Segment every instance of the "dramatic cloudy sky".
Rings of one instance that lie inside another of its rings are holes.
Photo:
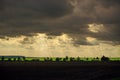
[[[61,56],[59,57],[67,56],[71,56],[90,57],[96,57],[96,56],[100,57],[103,55],[111,57],[120,57],[120,0],[0,0],[0,55],[13,55],[34,56]]]

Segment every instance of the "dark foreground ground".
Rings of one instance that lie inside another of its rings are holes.
[[[120,62],[0,62],[0,80],[120,80]]]

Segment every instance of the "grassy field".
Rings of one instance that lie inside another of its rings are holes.
[[[56,57],[27,57],[24,59],[21,58],[20,61],[44,61],[42,62],[46,61],[46,60],[55,62],[56,61]],[[89,58],[83,57],[79,57],[79,61],[101,61],[101,58],[96,58],[98,59],[94,58]],[[74,58],[73,57],[68,57],[66,61],[69,61],[67,62],[71,61],[71,58],[72,58],[73,61],[78,61],[78,57]],[[18,59],[19,58],[14,59],[16,58],[10,58],[10,59],[5,57],[4,60],[5,61],[10,61],[8,60],[13,61],[17,61]],[[120,61],[120,58],[109,58],[110,61]],[[63,60],[67,57],[60,57],[60,60],[58,61],[65,61]],[[0,58],[0,61],[2,61],[2,58]]]
[[[110,58],[109,57],[110,61],[101,61],[101,58],[85,58],[87,57],[81,58],[80,56],[80,58],[62,57],[61,56],[60,61],[56,61],[57,58],[55,57],[49,57],[51,58],[45,57],[20,57],[22,58],[15,57],[17,58],[13,57],[9,56],[11,57],[4,57],[4,60],[1,56],[0,59],[0,69],[1,75],[0,80],[7,80],[7,78],[11,79],[12,80],[120,80],[120,58]],[[64,61],[65,58],[68,61]],[[71,61],[72,58],[75,61]],[[45,60],[47,59],[48,61]],[[21,60],[18,60],[19,59]],[[5,76],[7,77],[4,77]]]

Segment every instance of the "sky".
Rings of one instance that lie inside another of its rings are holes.
[[[17,55],[31,57],[62,57],[66,56],[75,57],[79,56],[82,57],[100,57],[104,55],[110,57],[120,57],[120,4],[120,0],[0,0],[0,55]]]

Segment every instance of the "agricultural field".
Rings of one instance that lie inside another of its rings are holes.
[[[5,76],[4,75],[7,77],[0,77],[3,79],[0,79],[1,80],[9,78],[13,80],[120,80],[120,58],[109,58],[109,61],[104,61],[106,62],[101,61],[101,58],[85,58],[87,57],[82,58],[78,57],[74,58],[68,57],[64,57],[58,58],[54,57],[34,57],[12,56],[13,57],[9,56],[10,57],[6,56],[8,57],[0,57],[0,68],[1,76]],[[58,60],[59,59],[59,62]]]
[[[45,61],[46,57],[39,57],[41,58],[37,57],[26,57],[27,62],[28,61],[37,60],[41,61]],[[80,58],[80,61],[101,61],[101,58],[95,59],[97,58],[84,58],[86,57],[82,58],[84,57]],[[120,61],[120,58],[110,58],[110,61]],[[52,57],[50,58],[49,59],[49,60],[56,61],[56,57]],[[61,60],[62,62],[64,59],[64,57],[62,57]],[[66,60],[69,61],[70,61],[70,57]],[[77,61],[77,58],[74,58],[75,61]]]
[[[84,57],[66,57],[68,56],[64,57],[30,57],[16,56],[4,56],[4,61],[38,61],[42,62],[46,61],[50,61],[54,62],[57,61],[61,62],[64,61],[68,62],[73,61],[85,61],[89,62],[94,61],[101,61],[101,58],[97,58],[99,57],[95,58],[89,57],[90,58]],[[113,57],[109,58],[109,61],[120,61],[120,60],[119,56],[118,58],[114,58]],[[1,55],[0,57],[0,61],[2,61],[3,60]]]

